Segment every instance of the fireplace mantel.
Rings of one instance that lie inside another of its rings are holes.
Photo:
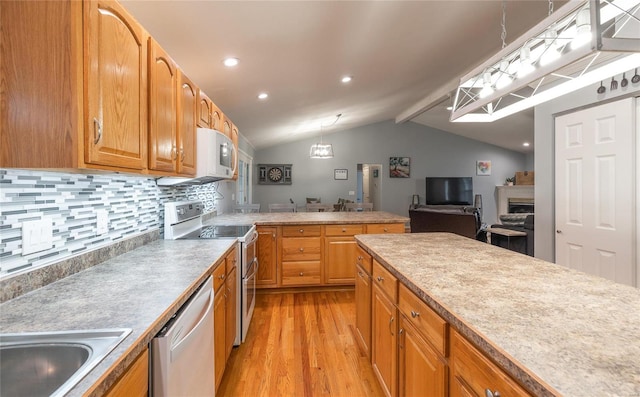
[[[500,215],[507,214],[508,212],[508,200],[511,198],[534,199],[534,185],[516,185],[512,186],[496,186],[497,194],[497,208],[498,220]]]

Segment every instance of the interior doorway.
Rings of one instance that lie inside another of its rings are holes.
[[[381,210],[381,192],[380,188],[381,182],[382,168],[382,164],[358,163],[357,166],[357,179],[356,202],[363,203],[373,203],[373,210],[376,211]]]

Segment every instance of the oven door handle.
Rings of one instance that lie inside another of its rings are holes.
[[[251,264],[250,269],[252,268],[254,269],[253,272],[252,272],[245,277],[247,280],[253,277],[257,274],[259,266],[259,263],[256,257],[254,257]]]

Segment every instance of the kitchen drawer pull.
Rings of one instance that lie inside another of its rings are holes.
[[[394,316],[391,316],[389,323],[389,329],[392,336],[394,336],[393,330],[392,330],[391,326],[392,324],[395,320]]]
[[[304,276],[304,274],[305,273],[301,272],[300,271],[299,276]]]
[[[344,228],[343,227],[342,232],[346,232],[346,228]]]
[[[489,389],[485,389],[485,393],[486,397],[500,397],[501,395],[499,391],[497,390],[493,392]]]
[[[101,140],[102,134],[102,128],[100,123],[96,118],[93,119],[94,123],[94,135],[95,139],[94,140],[94,144],[99,144],[97,143]]]
[[[412,310],[411,313],[412,318],[415,318],[420,316],[420,313]]]
[[[378,282],[383,282],[384,280],[384,278],[380,276],[378,276],[377,279]]]
[[[218,278],[221,280],[224,280],[225,276],[223,273],[222,276],[221,274]]]
[[[359,255],[357,258],[357,259],[359,262],[363,260],[363,257]]]
[[[301,233],[304,233],[304,229],[299,229],[300,234]]]
[[[389,229],[385,228],[383,230],[385,233],[389,231],[387,230]]]
[[[304,252],[304,248],[302,247],[300,247],[299,250],[300,252]]]

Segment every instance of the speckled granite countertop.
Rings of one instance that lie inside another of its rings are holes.
[[[193,240],[180,240],[174,241],[158,240],[83,271],[1,304],[0,309],[0,324],[3,333],[58,331],[79,329],[132,328],[132,332],[70,392],[68,396],[80,396],[90,391],[90,395],[102,395],[144,348],[166,322],[211,273],[214,263],[223,256],[235,243],[235,239],[201,241]],[[111,371],[111,375],[104,379],[100,378]],[[92,389],[93,385],[99,381],[97,387]]]
[[[359,235],[355,238],[379,261],[453,326],[474,342],[513,376],[538,395],[640,397],[640,290],[466,238],[444,233],[419,233],[390,235]]]
[[[261,213],[239,214],[226,214],[213,217],[208,220],[205,224],[232,225],[241,225],[245,224],[268,225],[305,224],[318,224],[316,223],[329,224],[362,223],[408,223],[410,218],[386,212],[380,211],[368,211],[366,212],[307,212],[285,213]]]

